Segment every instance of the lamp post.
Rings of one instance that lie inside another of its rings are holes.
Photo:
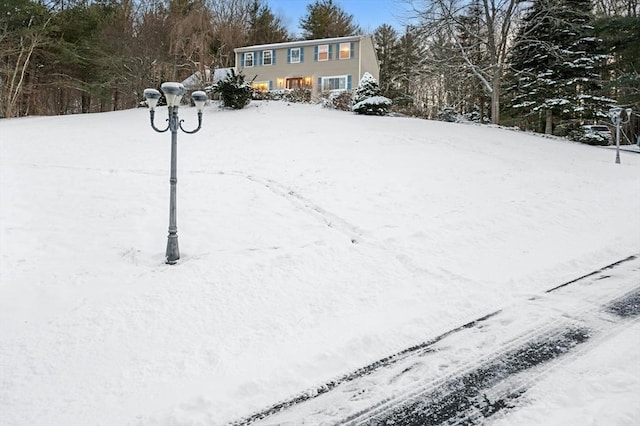
[[[624,110],[626,114],[626,120],[622,121],[622,113],[623,109],[620,107],[614,107],[609,110],[609,116],[614,125],[616,129],[616,156],[615,163],[620,165],[620,148],[619,150],[620,142],[620,128],[621,124],[625,124],[629,122],[631,117],[632,109],[628,108]]]
[[[160,98],[160,93],[158,90],[149,88],[144,90],[144,94],[150,109],[150,120],[151,126],[156,132],[163,133],[169,130],[171,131],[171,161],[170,184],[170,200],[168,238],[166,252],[166,264],[174,264],[180,259],[177,231],[177,213],[176,198],[177,176],[177,134],[179,129],[188,134],[193,134],[197,132],[201,129],[202,119],[202,113],[207,97],[206,93],[202,91],[197,91],[192,94],[192,98],[197,108],[198,120],[198,127],[193,130],[185,130],[182,126],[183,120],[179,120],[178,110],[182,97],[186,91],[184,87],[181,83],[171,82],[166,82],[161,85],[161,89],[164,94],[167,101],[168,111],[167,127],[163,129],[159,129],[154,125],[155,108]]]

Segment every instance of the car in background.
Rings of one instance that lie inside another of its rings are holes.
[[[611,131],[608,126],[604,125],[582,125],[581,128],[584,134],[587,135],[592,134],[590,135],[598,136],[605,139],[609,144],[613,144],[613,135]]]

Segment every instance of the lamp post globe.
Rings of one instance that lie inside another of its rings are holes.
[[[171,131],[171,149],[170,182],[169,223],[165,260],[167,264],[175,264],[180,258],[177,231],[177,136],[178,130],[188,134],[193,134],[197,132],[201,129],[202,121],[202,111],[207,99],[206,93],[202,91],[197,91],[192,94],[192,98],[197,107],[198,125],[194,130],[187,130],[182,127],[182,121],[179,117],[178,111],[181,100],[186,91],[184,87],[181,83],[173,82],[166,82],[161,85],[161,89],[167,101],[168,112],[167,127],[163,129],[156,128],[154,120],[155,108],[156,107],[161,95],[159,91],[151,88],[144,90],[144,95],[150,110],[150,119],[152,129],[160,133]]]

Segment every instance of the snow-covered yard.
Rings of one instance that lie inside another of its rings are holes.
[[[0,425],[160,425],[223,424],[544,290],[640,251],[640,154],[621,152],[622,164],[614,164],[614,151],[502,129],[404,118],[359,116],[310,105],[253,102],[246,110],[230,111],[206,107],[203,128],[197,135],[178,135],[178,230],[182,260],[173,266],[163,264],[168,222],[170,136],[151,131],[145,109],[91,115],[0,119]],[[195,109],[182,108],[186,128],[194,126]],[[640,350],[640,337],[636,336],[629,350]]]

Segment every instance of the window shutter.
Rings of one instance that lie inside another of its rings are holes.
[[[274,50],[270,51],[272,52],[272,65],[275,65],[276,63],[276,51]]]
[[[270,91],[273,90],[273,81],[270,80],[269,83],[269,89]]]
[[[333,49],[331,48],[333,47],[330,43],[328,46],[328,60],[331,60],[332,58]]]
[[[245,53],[242,53],[241,56],[241,67],[244,68],[245,66]]]
[[[300,50],[300,63],[303,63],[304,61],[304,52],[305,48],[303,47],[301,47]]]
[[[317,82],[318,87],[318,91],[322,91],[322,78],[320,77],[318,77]]]
[[[352,75],[347,75],[347,90],[351,90],[352,86]]]
[[[287,62],[288,64],[291,63],[291,48],[287,49]]]
[[[315,61],[318,61],[318,46],[316,46],[315,45],[314,50]]]
[[[261,66],[263,62],[263,51],[259,51],[257,55],[256,66]]]
[[[351,42],[350,47],[350,58],[353,58],[355,53],[355,43],[353,42]]]

